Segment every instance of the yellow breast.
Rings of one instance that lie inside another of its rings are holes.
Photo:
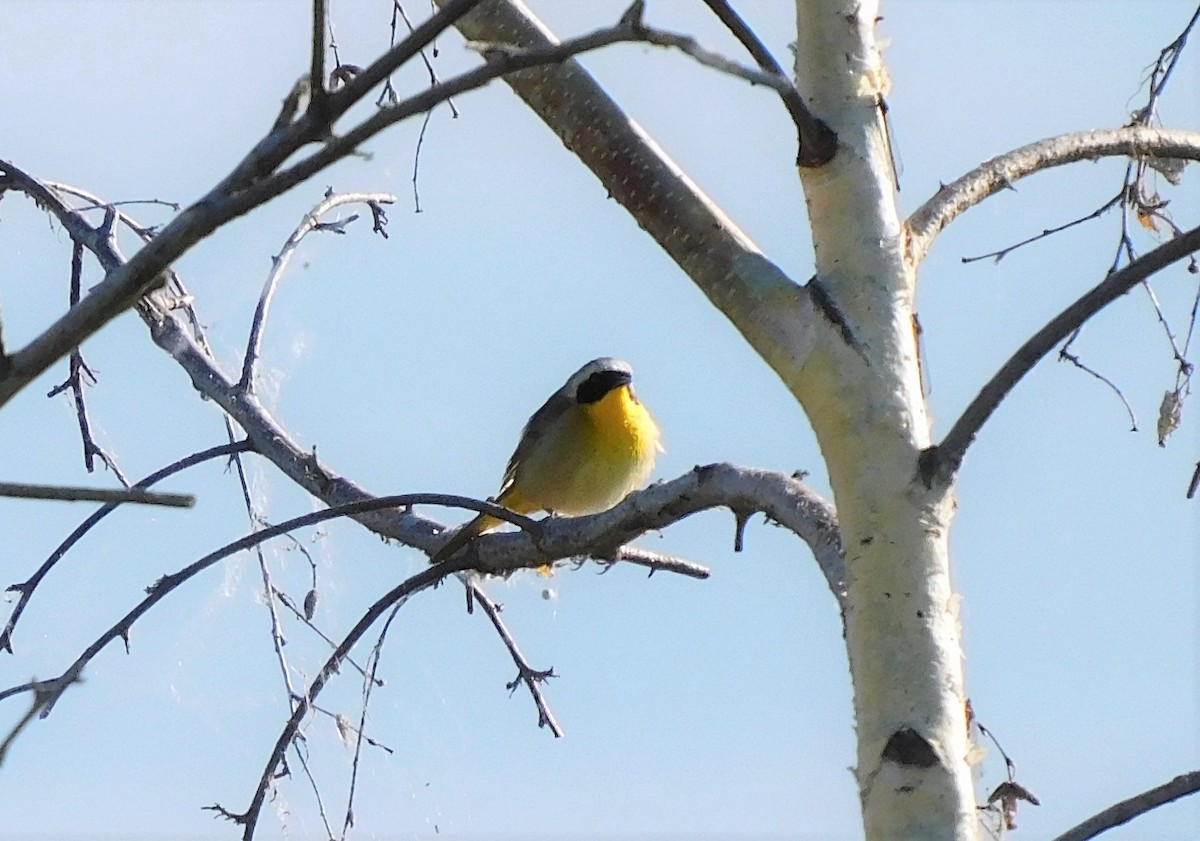
[[[628,386],[620,386],[594,403],[573,406],[518,467],[506,504],[518,503],[526,510],[545,510],[572,516],[599,512],[610,508],[646,481],[653,467],[659,448],[659,432],[656,424]]]

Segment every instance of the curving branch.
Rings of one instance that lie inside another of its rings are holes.
[[[1179,776],[1163,784],[1115,804],[1053,839],[1053,841],[1086,841],[1169,802],[1200,791],[1200,771],[1194,771]]]
[[[372,209],[376,232],[383,232],[383,219],[381,205],[395,203],[396,197],[387,193],[356,193],[336,194],[327,191],[326,197],[308,213],[289,237],[278,254],[273,257],[271,270],[265,282],[253,317],[242,369],[239,387],[250,392],[254,390],[255,367],[261,352],[262,334],[272,300],[290,260],[302,240],[310,233],[317,230],[325,230],[343,234],[347,225],[357,219],[357,214],[333,223],[321,222],[322,217],[333,209],[347,204],[358,203],[366,204]]]
[[[927,485],[935,481],[947,481],[958,471],[966,451],[982,426],[1020,379],[1059,342],[1065,339],[1092,316],[1159,270],[1200,250],[1200,226],[1185,232],[1107,276],[1103,281],[1067,307],[1022,345],[985,385],[954,424],[942,442],[924,451],[920,458],[920,472]]]
[[[252,148],[234,170],[205,196],[181,212],[127,262],[115,268],[79,303],[23,348],[7,355],[0,384],[0,407],[49,366],[162,283],[164,270],[185,252],[222,225],[285,190],[261,195],[252,204],[240,203],[232,199],[251,184],[272,173],[302,147],[329,137],[334,122],[363,98],[390,73],[422,50],[435,38],[476,5],[480,0],[452,0],[414,30],[411,34],[338,91],[323,97],[324,107],[297,115],[290,112],[279,119],[268,134]],[[13,167],[0,160],[0,191],[13,186]],[[74,240],[90,247],[84,239],[94,239],[100,232],[80,220],[85,230],[71,233]],[[354,151],[348,147],[335,160]]]
[[[62,542],[26,581],[8,586],[6,592],[18,592],[20,596],[0,635],[0,648],[13,654],[12,635],[16,625],[41,581],[67,552],[73,546],[92,528],[118,507],[119,502],[110,502],[89,516]],[[210,459],[252,450],[252,444],[247,440],[218,446],[190,455],[158,470],[131,486],[128,492],[141,492],[169,476]]]
[[[598,179],[609,197],[617,201],[681,268],[772,369],[784,378],[800,364],[813,332],[823,326],[821,317],[810,304],[806,291],[771,261],[617,104],[576,60],[566,60],[505,75],[504,81]],[[559,41],[526,7],[508,0],[492,0],[455,23],[465,38],[532,51],[552,48]],[[445,8],[448,0],[437,0]]]
[[[618,547],[644,533],[662,529],[694,513],[714,508],[727,508],[736,515],[731,543],[735,546],[740,534],[739,524],[758,512],[797,535],[809,546],[830,589],[840,604],[845,594],[843,552],[834,509],[802,481],[790,475],[721,463],[696,467],[679,478],[657,484],[633,494],[607,512],[578,518],[556,517],[540,520],[537,533],[492,533],[476,539],[463,554],[470,559],[471,569],[500,576],[513,568],[527,566],[529,558],[542,558],[544,562],[581,556],[615,558],[619,555],[602,547]]]
[[[0,691],[0,701],[29,692],[45,696],[40,715],[43,719],[51,713],[62,694],[79,679],[85,666],[110,643],[119,638],[127,642],[133,625],[163,599],[194,577],[219,561],[278,536],[285,535],[292,531],[341,517],[352,517],[361,513],[412,505],[476,505],[475,501],[440,493],[406,493],[364,500],[308,513],[251,533],[212,551],[180,570],[161,577],[146,589],[146,596],[90,645],[58,677],[45,680],[34,680]],[[467,568],[462,563],[448,564],[429,567],[436,574],[431,583]],[[489,502],[477,505],[492,515],[499,515],[500,507]],[[530,560],[527,566],[536,566],[535,560]]]
[[[243,827],[243,841],[250,841],[253,837],[261,811],[286,751],[295,738],[314,701],[353,647],[379,618],[391,609],[400,607],[413,595],[439,583],[450,573],[462,570],[460,557],[428,568],[406,580],[385,594],[368,609],[338,646],[312,681],[304,696],[298,699],[294,710],[274,746],[246,812],[242,813],[233,812],[219,805],[205,807]]]
[[[1194,161],[1200,160],[1200,132],[1139,127],[1071,133],[1035,142],[991,159],[948,185],[944,185],[908,218],[905,225],[908,232],[908,257],[912,265],[919,265],[925,258],[936,236],[951,222],[968,209],[1025,177],[1050,168],[1076,162],[1114,156],[1167,158]]]
[[[832,160],[837,150],[837,136],[827,125],[810,111],[799,92],[789,81],[786,90],[779,90],[783,102],[797,128],[798,136],[798,150],[796,162],[798,167],[820,167]],[[787,80],[788,76],[763,43],[726,0],[703,0],[709,8],[752,56],[763,71]]]

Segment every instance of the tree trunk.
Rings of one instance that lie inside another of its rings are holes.
[[[858,744],[857,775],[867,839],[973,839],[977,835],[957,604],[950,582],[948,540],[954,502],[950,486],[925,487],[916,468],[919,455],[931,442],[913,322],[915,272],[906,258],[906,234],[895,201],[894,179],[881,107],[887,79],[875,38],[878,4],[868,1],[797,0],[796,81],[807,104],[838,135],[839,149],[831,164],[801,171],[814,243],[816,279],[827,316],[840,325],[812,348],[792,387],[812,424],[828,468],[840,523],[847,571],[846,640],[854,689]]]

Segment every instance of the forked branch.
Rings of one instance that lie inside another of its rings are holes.
[[[965,211],[992,195],[1011,186],[1020,179],[1050,168],[1080,161],[1116,156],[1137,158],[1150,157],[1200,161],[1200,132],[1139,127],[1124,128],[1066,134],[1032,143],[992,159],[940,189],[908,218],[905,225],[909,235],[908,249],[910,262],[916,266],[923,261],[937,235],[951,222]]]
[[[1103,281],[1066,308],[1023,344],[988,382],[955,423],[941,443],[925,451],[921,456],[920,469],[926,484],[948,480],[956,473],[969,446],[982,426],[1020,379],[1059,342],[1064,340],[1092,316],[1156,272],[1200,250],[1200,226],[1181,234],[1106,277]]]
[[[831,161],[837,149],[837,136],[828,126],[811,112],[797,89],[789,81],[786,89],[779,89],[781,98],[797,128],[798,140],[797,167],[819,167]],[[763,71],[787,80],[788,76],[763,43],[726,0],[703,0],[710,9],[751,55]]]
[[[320,96],[321,107],[301,108],[299,92],[285,100],[285,109],[271,129],[221,182],[196,202],[182,211],[131,258],[112,269],[82,300],[26,346],[3,357],[0,367],[0,407],[54,362],[78,346],[108,321],[130,308],[164,281],[164,271],[187,251],[218,228],[288,190],[349,155],[384,129],[510,73],[567,60],[577,53],[623,41],[644,42],[670,33],[654,33],[625,18],[609,29],[560,44],[546,43],[539,49],[491,54],[484,64],[397,103],[380,108],[354,127],[339,135],[332,130],[337,121],[406,62],[419,54],[431,41],[477,6],[481,0],[449,0],[409,35],[339,87]],[[27,183],[27,176],[0,160],[0,191]],[[84,221],[81,227],[69,231],[73,239],[94,250],[94,240],[104,234]],[[279,169],[304,147],[317,144],[318,150],[285,169]],[[763,73],[763,84],[778,84],[778,80]]]
[[[506,75],[503,79],[579,160],[593,172],[610,198],[618,202],[691,279],[716,308],[726,316],[767,364],[788,382],[809,332],[822,328],[820,315],[808,306],[804,289],[764,256],[754,244],[607,93],[577,61],[567,60]],[[525,7],[503,0],[486,3],[454,24],[471,41],[508,44],[528,52],[553,48],[558,41]]]

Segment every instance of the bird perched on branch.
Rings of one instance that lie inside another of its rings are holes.
[[[607,510],[645,482],[660,450],[658,426],[633,393],[631,365],[611,357],[590,361],[571,376],[530,418],[508,463],[496,502],[522,515],[542,510],[552,514],[576,516]],[[498,526],[502,521],[483,513],[459,529],[431,558],[435,564],[452,556],[479,535]]]

